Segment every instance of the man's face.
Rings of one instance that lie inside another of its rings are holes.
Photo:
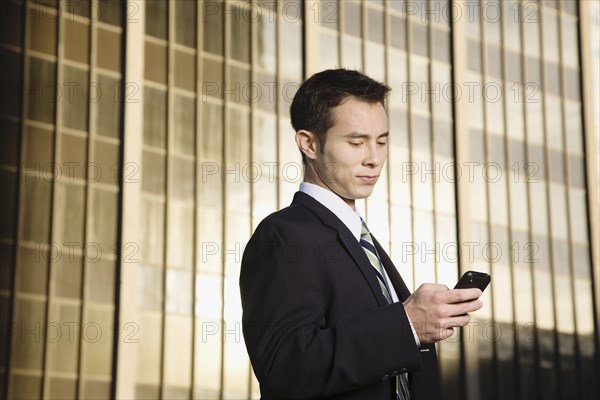
[[[327,131],[325,144],[322,151],[318,151],[316,157],[319,179],[328,188],[344,199],[350,206],[354,208],[354,200],[370,196],[383,168],[387,154],[388,121],[384,108],[380,103],[371,104],[351,98],[331,110],[334,118],[334,126]]]

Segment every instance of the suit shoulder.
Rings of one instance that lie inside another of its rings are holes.
[[[262,235],[277,232],[286,236],[296,233],[305,234],[314,230],[316,227],[321,225],[319,220],[315,214],[302,205],[297,204],[293,204],[270,214],[261,221],[255,230],[254,235]]]

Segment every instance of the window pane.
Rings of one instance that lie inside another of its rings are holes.
[[[64,82],[62,88],[63,125],[66,127],[87,131],[88,123],[88,101],[89,95],[88,76],[88,72],[80,69],[64,66]]]
[[[148,87],[144,87],[144,144],[161,148],[165,148],[166,142],[166,93],[165,91]]]
[[[81,23],[66,18],[63,19],[65,32],[64,46],[65,58],[83,63],[89,63],[89,25]]]
[[[36,11],[27,11],[32,13],[29,21],[30,39],[29,41],[31,49],[52,55],[56,55],[56,24],[57,18],[46,14],[42,11],[34,10]]]
[[[21,199],[20,214],[20,231],[21,239],[24,240],[42,243],[47,243],[49,239],[50,213],[50,205],[51,195],[50,197],[51,183],[49,179],[42,179],[29,175],[25,175],[23,185],[23,194]]]
[[[220,55],[223,55],[223,25],[222,21],[224,21],[223,10],[224,7],[222,1],[216,0],[211,1],[202,1],[203,11],[203,18],[202,25],[204,30],[203,33],[203,47],[204,51]]]
[[[144,78],[159,83],[167,84],[167,47],[163,45],[153,43],[146,41],[145,44],[145,69]]]
[[[196,91],[196,57],[195,55],[175,50],[175,78],[174,76],[175,86],[192,91]]]
[[[152,36],[163,39],[167,39],[168,4],[166,0],[148,0],[145,2],[146,12],[146,23],[145,28],[146,34]]]
[[[428,57],[428,26],[426,25],[415,22],[411,23],[412,29],[412,52],[421,56]]]
[[[29,79],[27,84],[28,100],[28,118],[50,123],[54,123],[55,119],[55,102],[56,79],[55,81],[56,68],[55,63],[33,57],[30,57],[30,64]]]
[[[344,29],[345,33],[358,37],[362,36],[362,16],[360,4],[356,3],[352,1],[343,1],[342,3],[344,7],[345,19]],[[392,29],[394,26],[392,23]]]
[[[384,28],[385,28],[383,11],[369,8],[368,11],[368,40],[370,40],[379,43],[384,43]]]
[[[118,193],[97,188],[94,188],[92,192],[93,200],[92,208],[90,242],[95,242],[95,248],[90,249],[91,253],[90,258],[95,259],[94,250],[101,251],[102,254],[114,252],[116,242],[117,226],[118,200]]]
[[[121,34],[99,28],[98,30],[97,43],[97,50],[98,54],[97,61],[99,67],[114,71],[121,71],[121,42],[122,38]]]
[[[186,46],[196,48],[196,0],[179,0],[175,2],[175,18],[177,22],[175,25],[175,41]]]
[[[122,24],[121,5],[122,0],[98,0],[99,12],[99,21],[110,24],[119,26]],[[132,10],[130,16],[133,19],[138,12],[138,10]]]
[[[175,147],[176,151],[188,154],[195,154],[195,100],[181,95],[175,95],[174,118],[174,125]]]
[[[96,133],[100,135],[115,138],[119,137],[120,111],[121,94],[122,90],[120,79],[116,79],[102,74],[97,75],[99,89],[101,94],[98,98],[97,102],[96,125]],[[139,97],[139,90],[135,95],[134,99],[137,100]]]
[[[231,56],[236,60],[247,63],[250,61],[250,28],[249,19],[243,16],[248,12],[241,8],[240,3],[229,3],[228,6],[232,6],[233,10],[231,12],[238,17],[231,21]]]
[[[140,257],[143,264],[158,265],[163,265],[164,243],[164,202],[158,201],[144,197],[142,201],[142,206],[140,209],[142,224],[141,228],[143,233],[142,243],[140,247]],[[141,285],[140,292],[148,290],[153,292],[152,298],[161,295],[160,286],[147,288],[147,285]],[[151,310],[154,303],[147,302],[144,297],[138,305],[143,305],[148,304]],[[160,300],[156,309],[160,309]],[[143,308],[148,309],[144,305]]]

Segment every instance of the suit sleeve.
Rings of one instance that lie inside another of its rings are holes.
[[[319,277],[318,264],[305,237],[280,223],[266,219],[259,226],[245,249],[241,267],[240,286],[242,300],[244,337],[251,361],[258,379],[277,398],[299,399],[330,396],[381,382],[384,376],[401,369],[413,371],[422,369],[422,359],[418,350],[402,303],[396,303],[340,321],[334,326],[327,326],[326,319],[325,284]]]

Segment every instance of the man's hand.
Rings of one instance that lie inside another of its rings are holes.
[[[454,332],[454,327],[459,327],[467,325],[471,318],[468,314],[481,308],[484,304],[478,299],[482,293],[480,289],[456,289],[450,290],[444,285],[427,283],[422,285],[409,297],[402,303],[422,343],[433,343],[450,337]]]

